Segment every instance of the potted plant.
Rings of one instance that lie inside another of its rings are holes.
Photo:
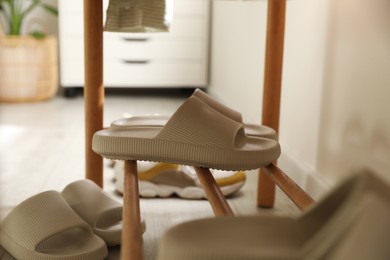
[[[41,8],[56,16],[59,11],[54,7],[45,3],[40,0],[0,0],[0,26],[4,29],[0,30],[0,102],[14,102],[35,101],[47,99],[55,95],[58,89],[58,78],[57,39],[53,36],[48,36],[42,30],[28,31],[28,34],[22,34],[22,30],[26,25],[26,18],[37,8]]]

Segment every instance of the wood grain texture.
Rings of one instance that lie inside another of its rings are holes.
[[[102,187],[103,183],[103,158],[92,151],[92,138],[95,132],[103,128],[104,89],[103,82],[103,12],[102,1],[84,0],[84,38],[85,82],[84,91],[85,125],[86,177]]]
[[[200,182],[202,185],[205,192],[214,212],[215,216],[219,217],[220,216],[233,216],[234,214],[217,184],[213,176],[208,168],[194,167]]]
[[[286,0],[270,0],[268,3],[267,24],[266,45],[265,61],[264,82],[263,96],[262,115],[262,124],[275,129],[278,133],[279,127],[280,104],[283,61],[284,38],[285,24]],[[273,207],[275,199],[275,190],[274,184],[260,169],[259,174],[258,195],[257,204],[261,207]]]

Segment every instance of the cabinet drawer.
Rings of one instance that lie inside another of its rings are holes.
[[[205,58],[206,52],[204,44],[200,41],[176,40],[178,41],[166,41],[150,38],[127,38],[127,40],[118,37],[115,39],[105,39],[104,44],[104,59],[110,59],[114,58],[121,59],[144,59],[148,60],[153,59],[164,59],[168,58],[173,59],[177,58],[180,59],[194,59]],[[78,60],[82,61],[84,57],[84,46],[82,40],[69,38],[64,40],[61,50],[61,56],[69,60]]]
[[[194,87],[198,87],[206,86],[207,81],[206,74],[206,68],[203,63],[195,62],[168,62],[130,63],[128,64],[115,61],[107,61],[104,65],[104,84],[108,87]],[[80,86],[80,82],[84,86],[84,70],[82,64],[79,62],[66,62],[61,69],[61,82],[63,86]]]
[[[204,64],[195,62],[179,62],[153,62],[142,64],[129,64],[114,62],[106,62],[104,67],[105,73],[105,81],[107,85],[118,86],[126,86],[130,81],[132,86],[204,86],[206,81],[204,77],[205,73],[205,68]]]
[[[129,42],[121,40],[122,41],[107,41],[105,49],[105,57],[131,59],[177,59],[194,59],[205,58],[206,54],[203,45],[201,41],[175,40],[177,41],[163,41],[151,38],[148,42],[139,42],[135,41]]]

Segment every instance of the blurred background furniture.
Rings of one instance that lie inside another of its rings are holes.
[[[104,79],[106,87],[125,87],[160,88],[206,87],[208,83],[209,45],[209,22],[210,2],[206,0],[181,0],[174,3],[173,22],[169,33],[118,33],[104,32],[103,36],[104,48]],[[59,7],[60,11],[59,17],[60,37],[61,77],[60,82],[66,93],[72,93],[71,88],[84,86],[84,53],[83,46],[84,42],[83,35],[83,10],[82,1],[72,0],[59,0]],[[103,0],[103,21],[105,16],[105,11],[109,1]]]

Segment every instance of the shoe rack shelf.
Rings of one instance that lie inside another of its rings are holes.
[[[85,85],[84,89],[85,109],[86,171],[86,177],[101,186],[103,185],[103,158],[92,151],[92,137],[95,132],[103,128],[104,91],[103,74],[103,6],[102,1],[84,0],[84,36],[85,70]],[[273,128],[278,132],[279,126],[279,119],[283,52],[286,0],[273,0],[268,2],[268,11],[264,86],[262,123]],[[121,259],[143,259],[142,239],[138,187],[138,177],[136,161],[125,161],[125,167],[123,221],[123,226]],[[274,163],[260,170],[258,190],[258,207],[273,207],[275,198],[275,183],[282,189],[300,209],[304,209],[313,203],[312,199],[280,169]],[[195,167],[198,176],[204,188],[216,216],[234,215],[229,206],[208,169]]]

